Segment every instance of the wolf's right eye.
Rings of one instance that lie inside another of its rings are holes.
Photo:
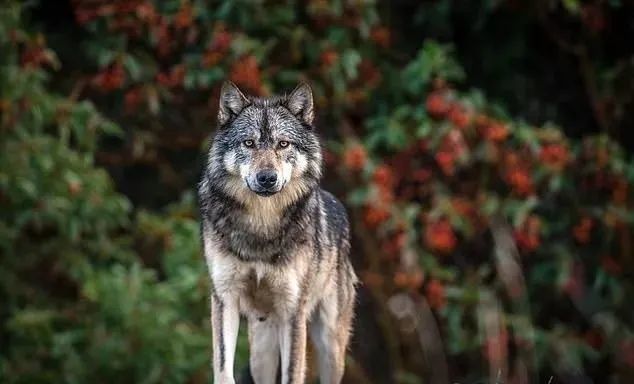
[[[255,147],[254,146],[254,141],[252,140],[245,140],[243,143],[246,147],[251,148]]]

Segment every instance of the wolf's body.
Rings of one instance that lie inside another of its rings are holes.
[[[261,99],[245,98],[233,84],[226,84],[221,91],[219,115],[220,126],[211,146],[208,163],[199,186],[199,192],[204,250],[212,281],[212,311],[214,384],[233,383],[233,362],[240,315],[247,317],[249,333],[251,373],[256,384],[274,383],[279,368],[283,383],[303,383],[305,374],[305,354],[307,334],[311,336],[318,354],[321,383],[339,383],[343,374],[344,361],[353,313],[356,278],[349,261],[349,232],[347,216],[343,207],[331,194],[319,188],[321,169],[321,148],[312,126],[313,109],[311,89],[305,85],[300,86],[287,97]]]

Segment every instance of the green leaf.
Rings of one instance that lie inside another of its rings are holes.
[[[345,75],[348,80],[351,80],[356,78],[358,74],[358,66],[361,61],[361,57],[356,50],[347,50],[342,54],[341,61],[342,67]]]

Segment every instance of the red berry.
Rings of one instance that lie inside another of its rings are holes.
[[[430,116],[438,119],[445,118],[450,109],[451,105],[445,98],[444,92],[432,92],[427,98],[425,103],[426,109]]]

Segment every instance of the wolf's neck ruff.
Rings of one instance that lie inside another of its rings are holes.
[[[285,262],[287,256],[292,254],[294,249],[304,241],[306,235],[306,227],[310,218],[311,207],[315,206],[315,196],[318,190],[312,190],[296,198],[289,204],[279,208],[274,217],[265,218],[261,215],[272,214],[265,211],[257,212],[251,211],[245,204],[228,194],[214,183],[203,182],[206,186],[205,202],[201,207],[201,212],[211,224],[212,234],[222,249],[234,255],[242,261],[257,261],[269,263]],[[263,225],[262,221],[266,221],[268,225]],[[267,199],[265,196],[258,199]]]

